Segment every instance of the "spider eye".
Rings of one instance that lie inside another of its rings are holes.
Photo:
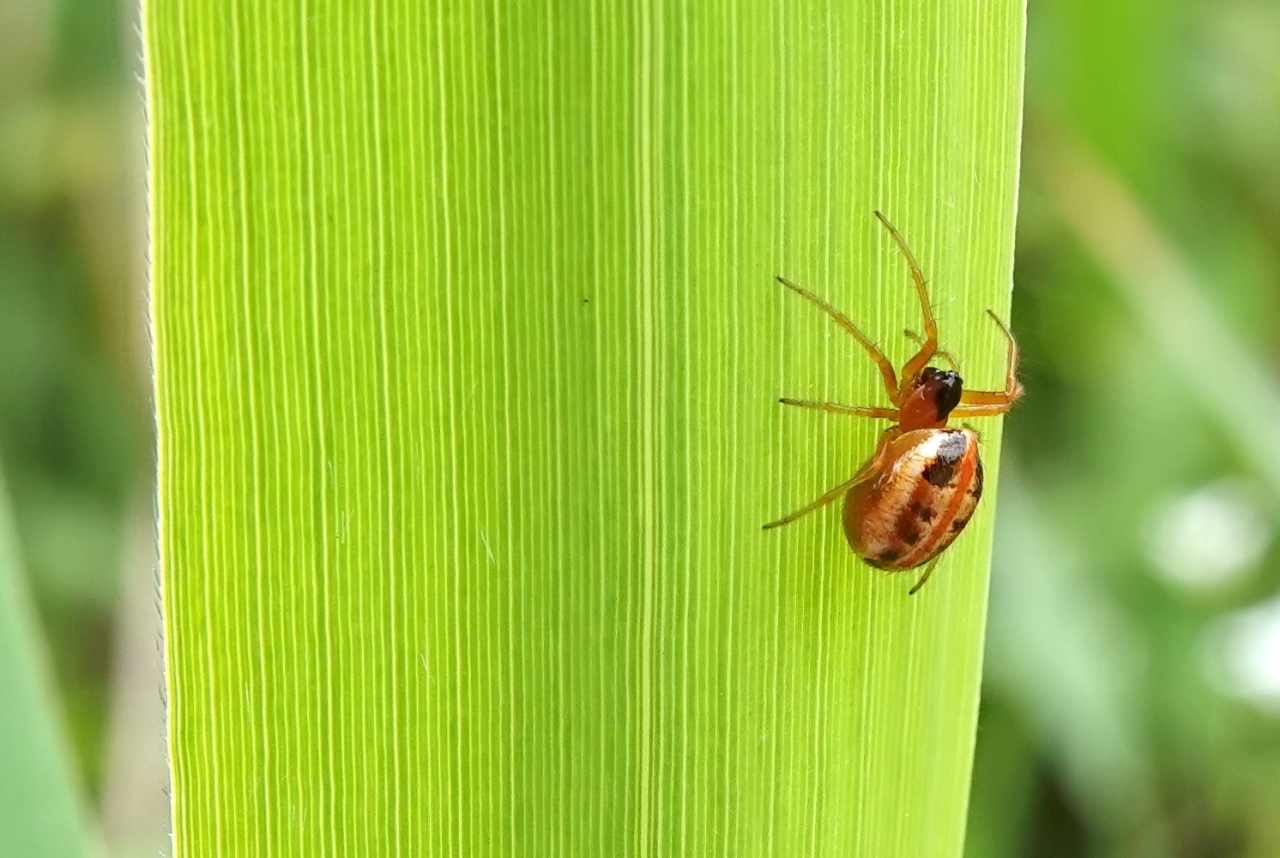
[[[941,371],[934,367],[930,366],[924,368],[920,375],[920,382],[927,382],[939,375]]]
[[[939,420],[944,420],[959,403],[962,392],[962,380],[958,373],[950,371],[933,370],[931,375],[928,368],[921,376],[922,381],[930,382],[934,388],[934,400]]]

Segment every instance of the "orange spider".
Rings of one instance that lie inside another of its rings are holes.
[[[983,490],[983,471],[976,433],[968,428],[946,428],[949,417],[993,416],[1007,411],[1023,391],[1016,378],[1018,347],[1009,329],[991,310],[987,311],[1008,340],[1006,382],[1004,391],[964,391],[955,359],[938,348],[937,326],[929,302],[925,280],[904,239],[878,210],[874,214],[883,223],[907,261],[922,308],[925,336],[904,332],[921,347],[903,366],[900,378],[883,352],[842,313],[810,292],[778,276],[780,283],[823,309],[861,344],[879,368],[892,407],[856,406],[782,398],[783,404],[849,415],[894,420],[895,424],[882,432],[875,451],[854,476],[796,512],[763,526],[767,529],[780,527],[847,494],[843,522],[850,548],[870,566],[898,572],[930,564],[909,593],[914,594],[927,581],[941,553],[956,539],[974,512]],[[943,370],[927,365],[937,356],[951,364],[952,370]]]

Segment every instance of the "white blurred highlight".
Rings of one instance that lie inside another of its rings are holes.
[[[1227,479],[1210,484],[1166,503],[1151,516],[1144,535],[1144,547],[1147,558],[1164,580],[1189,590],[1206,590],[1237,582],[1254,571],[1273,538],[1273,525],[1257,494],[1244,482]]]
[[[1267,710],[1280,714],[1280,597],[1224,616],[1210,629],[1206,639],[1206,665],[1210,681],[1225,693],[1251,702]]]

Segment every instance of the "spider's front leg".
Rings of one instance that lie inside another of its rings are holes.
[[[1000,328],[1008,343],[1005,389],[1000,391],[986,391],[966,390],[962,393],[959,406],[952,411],[952,416],[990,416],[1006,412],[1014,401],[1022,395],[1023,389],[1016,377],[1018,358],[1018,347],[1009,328],[994,312],[987,310],[988,314]]]

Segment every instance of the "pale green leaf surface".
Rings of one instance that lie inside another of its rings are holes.
[[[81,785],[75,779],[63,715],[55,704],[53,667],[41,637],[40,625],[21,563],[20,552],[6,484],[0,478],[0,689],[0,823],[0,854],[49,858],[83,858],[99,854],[88,828]]]
[[[989,499],[923,591],[908,598],[909,578],[872,572],[848,552],[834,506],[774,533],[759,527],[846,478],[870,452],[882,423],[782,409],[778,395],[882,403],[874,366],[828,319],[772,280],[783,273],[844,308],[901,363],[920,315],[901,260],[870,212],[881,207],[910,241],[931,282],[944,342],[977,387],[1000,386],[1004,343],[982,310],[1008,311],[1021,97],[1023,10],[1018,2],[935,4],[581,5],[150,2],[146,12],[153,168],[153,240],[162,532],[178,855],[960,855],[973,750],[999,425],[982,419]]]

